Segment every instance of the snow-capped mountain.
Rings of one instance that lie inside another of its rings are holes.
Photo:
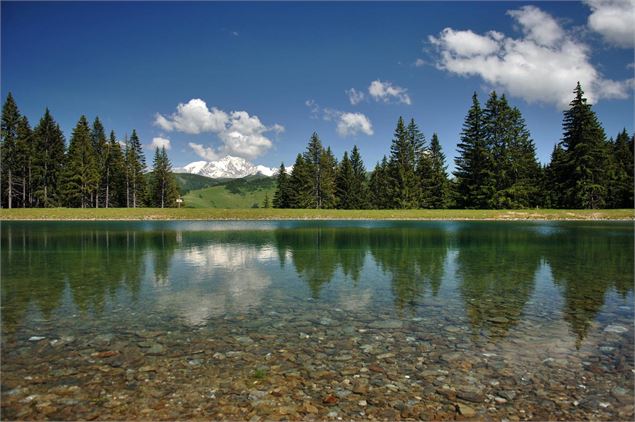
[[[217,161],[198,161],[190,163],[183,167],[175,170],[175,172],[196,174],[206,176],[212,178],[240,178],[251,175],[260,174],[267,176],[272,176],[276,173],[277,169],[267,167],[260,165],[255,165],[244,159],[239,157],[234,157],[229,155]]]

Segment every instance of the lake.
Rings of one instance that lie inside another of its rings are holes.
[[[280,221],[276,222],[1,222],[2,419],[263,419],[424,419],[485,418],[514,420],[579,419],[633,420],[634,340],[634,235],[632,222],[486,222]]]

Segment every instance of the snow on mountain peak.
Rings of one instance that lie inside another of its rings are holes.
[[[181,169],[174,169],[178,172],[197,174],[213,178],[239,178],[260,173],[266,176],[272,176],[278,170],[260,165],[255,165],[242,158],[228,155],[216,161],[199,161],[193,162],[185,166]]]

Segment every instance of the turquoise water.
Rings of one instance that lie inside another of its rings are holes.
[[[301,418],[310,415],[321,418],[413,417],[427,419],[453,415],[528,419],[631,418],[633,410],[633,224],[626,222],[282,222],[3,222],[1,236],[3,417],[12,418],[46,417],[51,419],[160,417]],[[292,384],[297,376],[302,387],[302,400],[290,393],[273,394],[274,389]],[[294,356],[286,365],[274,365],[270,360],[277,354]],[[173,399],[175,384],[195,395]],[[354,392],[354,382],[369,381],[366,393]],[[320,379],[320,371],[334,371],[334,377]],[[207,378],[210,384],[197,387],[193,381]],[[72,372],[61,385],[60,371]],[[170,403],[170,413],[157,403]],[[59,393],[60,385],[72,390]]]

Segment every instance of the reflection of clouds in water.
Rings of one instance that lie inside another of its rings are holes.
[[[370,289],[366,289],[362,290],[348,290],[341,293],[338,298],[338,307],[346,311],[355,312],[363,310],[370,307],[373,296],[373,291]]]
[[[214,244],[188,249],[178,258],[189,266],[187,284],[180,291],[165,291],[158,300],[161,306],[170,309],[190,324],[197,325],[204,323],[208,318],[224,316],[229,313],[243,313],[260,305],[265,291],[271,284],[271,277],[264,269],[256,268],[260,262],[278,259],[275,248],[268,246],[260,248],[243,245]]]

